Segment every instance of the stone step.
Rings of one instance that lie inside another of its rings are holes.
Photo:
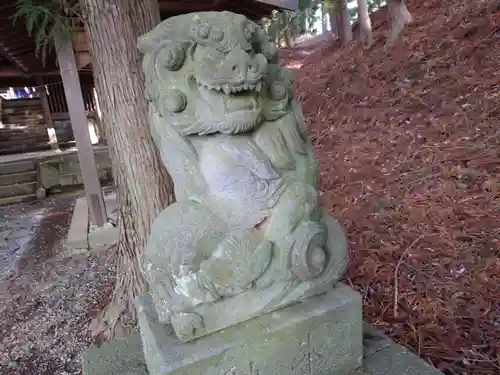
[[[0,198],[0,206],[2,206],[21,203],[30,202],[37,200],[36,194],[30,194],[26,195],[23,195],[10,197]]]
[[[2,142],[13,141],[22,141],[28,139],[44,139],[49,136],[48,135],[46,128],[41,130],[37,129],[30,132],[14,132],[8,133],[0,132],[0,141]]]
[[[34,125],[30,126],[25,127],[27,128],[21,129],[9,129],[5,128],[0,130],[0,136],[9,136],[23,134],[28,136],[29,135],[39,134],[40,133],[47,132],[47,130],[46,126],[38,125]]]
[[[12,162],[8,162],[0,164],[0,175],[12,174],[17,173],[36,171],[36,164],[34,160],[22,160],[24,161]]]
[[[36,193],[37,186],[37,182],[29,182],[27,183],[15,184],[3,186],[0,186],[0,198],[17,197],[15,196],[31,195]]]
[[[8,155],[12,154],[25,153],[39,151],[50,150],[50,146],[48,142],[48,141],[45,143],[36,144],[20,145],[15,145],[11,144],[2,148],[0,145],[0,155]]]
[[[30,171],[28,172],[14,173],[2,175],[0,175],[0,186],[3,186],[17,184],[33,182],[37,182],[37,172],[35,171]]]
[[[33,145],[40,143],[45,143],[49,142],[49,138],[47,133],[43,134],[27,135],[26,137],[22,138],[9,139],[5,140],[0,140],[0,148],[5,148],[14,146]]]

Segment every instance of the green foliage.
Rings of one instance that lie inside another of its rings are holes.
[[[54,36],[57,35],[62,39],[67,39],[71,38],[72,30],[76,20],[80,18],[79,13],[78,0],[63,0],[59,1],[47,0],[18,0],[15,14],[11,17],[14,23],[20,19],[24,19],[28,33],[35,38],[36,46],[35,53],[42,61],[43,65],[48,54],[54,46]]]
[[[372,12],[379,9],[381,6],[385,5],[385,1],[379,0],[368,0],[368,3],[369,11]]]

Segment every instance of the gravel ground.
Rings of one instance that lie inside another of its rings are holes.
[[[90,252],[72,252],[64,247],[62,241],[66,236],[71,218],[75,197],[58,197],[38,203],[0,207],[0,375],[60,375],[81,374],[80,355],[91,343],[88,327],[90,321],[100,310],[112,291],[115,275],[115,260],[113,251],[104,249]]]

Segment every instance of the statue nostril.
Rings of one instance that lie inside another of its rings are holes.
[[[239,70],[237,65],[233,65],[232,70],[234,72],[238,71]]]

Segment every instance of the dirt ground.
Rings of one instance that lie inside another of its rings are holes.
[[[37,203],[0,207],[0,375],[68,375],[81,373],[80,353],[90,345],[89,322],[97,313],[113,288],[115,275],[115,260],[112,251],[100,251],[80,253],[72,253],[64,248],[62,240],[66,237],[71,218],[71,212],[76,197],[65,197],[53,198]]]

